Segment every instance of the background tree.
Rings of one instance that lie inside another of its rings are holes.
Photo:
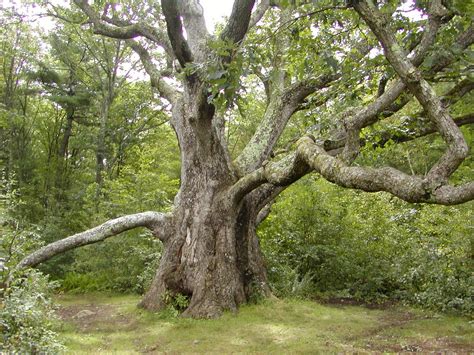
[[[84,22],[91,25],[95,33],[123,40],[138,54],[155,90],[162,98],[181,150],[181,176],[179,190],[170,213],[145,212],[113,219],[100,226],[48,245],[24,259],[18,267],[33,266],[69,249],[97,242],[135,227],[148,227],[163,243],[163,254],[154,279],[141,305],[149,309],[163,308],[167,295],[185,294],[191,301],[183,314],[198,317],[213,317],[228,309],[233,310],[256,294],[269,295],[270,291],[255,229],[268,213],[268,206],[286,187],[312,171],[341,186],[372,192],[385,191],[409,202],[456,204],[473,200],[474,182],[451,185],[448,180],[468,156],[468,146],[459,126],[472,122],[472,113],[453,119],[456,104],[462,101],[472,88],[469,78],[469,49],[474,37],[472,25],[455,4],[442,4],[440,0],[415,6],[427,16],[417,23],[402,15],[396,1],[377,5],[368,0],[336,5],[276,2],[236,0],[226,25],[214,37],[207,32],[202,8],[197,1],[162,1],[160,5],[144,3],[124,3],[119,6],[97,4],[93,6],[84,0],[74,0],[75,5],[84,13]],[[362,146],[377,146],[414,139],[434,132],[440,133],[444,148],[424,174],[414,170],[407,173],[400,167],[366,167],[359,158]],[[235,120],[246,121],[249,115],[257,121],[248,141],[228,133]],[[263,100],[252,114],[245,113],[242,102],[258,88]],[[386,129],[372,136],[372,126],[384,129],[383,120],[408,125],[409,130]],[[404,120],[398,114],[411,105],[420,105],[412,119]],[[272,38],[269,51],[262,48],[269,34]],[[448,79],[446,92],[437,82]],[[230,154],[230,143],[241,149]],[[267,24],[257,26],[265,13]],[[267,27],[277,28],[278,37]],[[241,110],[233,111],[234,104]]]

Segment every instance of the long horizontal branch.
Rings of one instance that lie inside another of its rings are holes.
[[[459,186],[453,186],[445,184],[438,186],[432,186],[429,180],[425,177],[413,175],[408,175],[396,169],[390,167],[378,168],[373,168],[349,166],[340,160],[331,156],[321,147],[316,144],[308,137],[301,139],[298,149],[298,153],[303,160],[315,171],[319,173],[327,180],[335,183],[340,186],[359,189],[369,192],[374,192],[383,191],[388,192],[408,202],[421,202],[450,205],[463,203],[474,199],[474,183],[472,182]]]
[[[79,247],[99,242],[123,232],[132,229],[139,227],[145,227],[156,233],[156,230],[164,226],[168,216],[165,214],[151,211],[124,216],[110,220],[97,227],[88,230],[57,241],[43,247],[24,258],[17,266],[18,269],[29,267],[33,267],[57,255],[69,250]]]
[[[368,192],[377,192],[382,191],[390,193],[408,202],[427,203],[449,205],[460,204],[474,199],[474,181],[458,186],[453,186],[445,182],[439,185],[434,186],[426,176],[408,175],[401,171],[390,167],[374,168],[370,167],[350,166],[327,151],[310,137],[306,136],[297,141],[297,149],[278,161],[270,162],[248,174],[236,182],[231,191],[236,203],[247,194],[268,184],[274,187],[284,187],[288,186],[304,176],[312,172],[317,172],[327,180],[342,187],[358,189]],[[467,122],[473,119],[465,116],[462,120]]]

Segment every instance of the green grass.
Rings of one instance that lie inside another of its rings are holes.
[[[339,352],[391,352],[415,350],[469,352],[473,347],[473,326],[466,318],[437,315],[400,307],[375,310],[357,306],[331,306],[309,301],[291,300],[269,300],[257,305],[248,305],[241,308],[238,314],[226,314],[217,320],[197,320],[172,317],[170,313],[152,313],[137,309],[138,296],[90,294],[86,295],[64,295],[57,298],[60,305],[58,312],[63,320],[60,326],[62,336],[69,351],[73,353],[137,353],[141,352],[160,353],[316,353]],[[76,317],[82,310],[91,311],[83,317]]]

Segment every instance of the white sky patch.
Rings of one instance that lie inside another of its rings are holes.
[[[51,31],[54,27],[55,20],[40,15],[45,13],[44,8],[35,4],[30,0],[0,0],[0,10],[4,8],[13,8],[18,12],[26,15],[40,27],[46,31]],[[199,0],[204,9],[204,14],[208,30],[212,33],[217,23],[221,22],[224,18],[229,16],[231,12],[234,0]],[[414,9],[414,4],[413,0],[407,0],[402,3],[398,10],[404,13],[403,15],[415,21],[427,18],[421,11]],[[50,0],[49,2],[55,5],[62,5],[69,4],[69,2],[64,0]]]
[[[414,2],[412,0],[408,1],[404,1],[398,9],[399,11],[403,12],[404,16],[408,17],[410,20],[417,21],[428,18],[427,17],[424,13],[414,7]]]
[[[0,9],[15,9],[15,11],[23,15],[26,15],[30,21],[35,22],[43,29],[46,31],[51,31],[55,25],[55,20],[49,17],[40,16],[45,13],[45,8],[37,5],[27,0],[0,0]],[[201,0],[200,2],[204,9],[204,14],[208,30],[212,33],[217,23],[222,22],[223,18],[230,15],[234,0]],[[57,6],[68,6],[69,2],[62,0],[49,0],[50,3]]]
[[[214,29],[216,24],[222,21],[223,17],[230,16],[231,11],[234,0],[201,0],[200,2],[204,9],[204,14],[206,21],[206,25],[209,31],[212,33]]]

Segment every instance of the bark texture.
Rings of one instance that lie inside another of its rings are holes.
[[[171,222],[163,237],[164,251],[160,265],[151,287],[145,296],[141,304],[144,308],[156,310],[164,306],[164,295],[184,294],[190,297],[190,304],[184,313],[185,316],[202,317],[206,318],[219,316],[224,310],[236,311],[239,305],[247,301],[256,291],[268,295],[269,289],[255,231],[256,217],[259,211],[252,207],[254,204],[251,197],[236,196],[232,187],[236,180],[220,138],[219,128],[214,125],[213,120],[214,108],[203,99],[197,99],[202,95],[200,86],[190,86],[184,97],[174,108],[172,122],[180,142],[182,165],[181,187],[175,201],[175,208]]]

